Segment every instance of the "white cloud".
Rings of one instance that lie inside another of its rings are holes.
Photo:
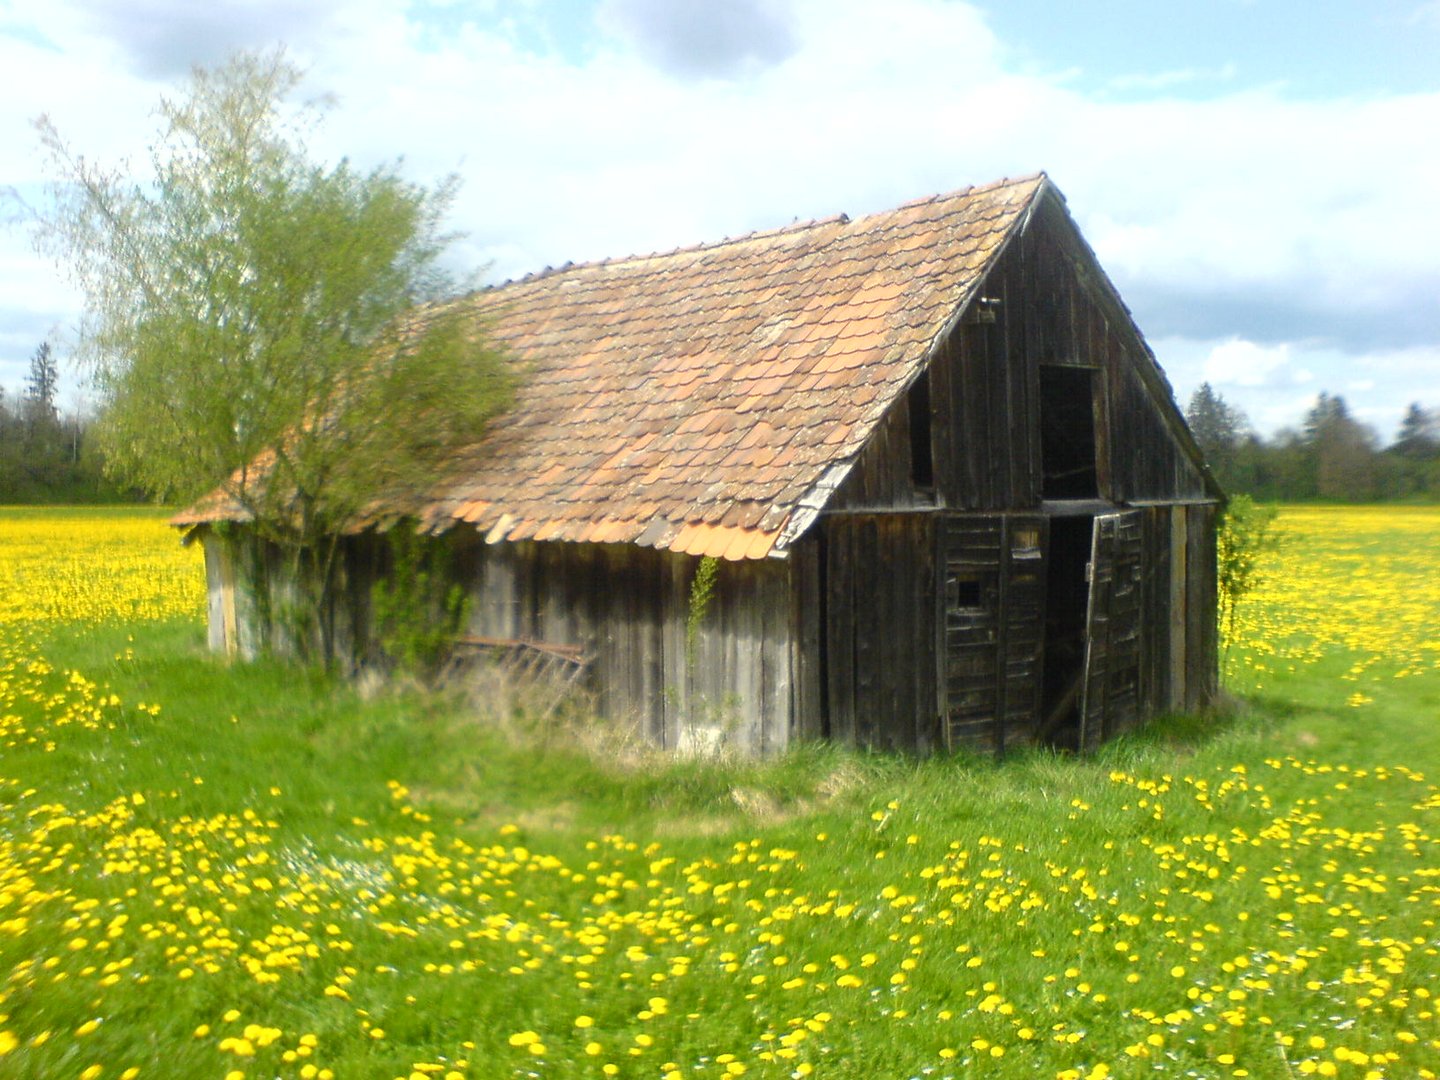
[[[1238,338],[1233,338],[1212,347],[1204,364],[1204,373],[1207,380],[1220,389],[1233,385],[1251,387],[1274,385],[1280,381],[1276,376],[1291,364],[1291,348],[1288,343],[1275,346],[1265,346]]]
[[[1434,30],[1440,30],[1440,0],[1427,0],[1427,2],[1421,3],[1411,11],[1406,21],[1408,24]]]
[[[471,233],[460,256],[509,277],[550,264],[675,246],[841,211],[864,213],[932,192],[1045,168],[1062,188],[1087,237],[1152,341],[1192,343],[1177,353],[1176,385],[1205,378],[1236,391],[1291,391],[1310,371],[1317,387],[1346,387],[1364,357],[1435,356],[1440,347],[1440,266],[1434,258],[1440,203],[1422,196],[1440,183],[1440,140],[1415,135],[1440,130],[1440,93],[1308,101],[1229,78],[1208,98],[1136,100],[1138,81],[1125,100],[1090,99],[1063,75],[1016,71],[1009,51],[974,8],[938,0],[793,0],[784,6],[739,5],[753,17],[722,41],[698,42],[676,29],[657,0],[605,0],[609,29],[566,27],[585,47],[558,48],[553,14],[537,5],[498,5],[504,24],[475,5],[409,4],[401,0],[327,0],[267,21],[244,13],[278,11],[273,0],[206,8],[206,48],[253,43],[263,27],[285,30],[316,91],[334,91],[341,102],[315,149],[369,163],[405,154],[408,174],[425,181],[456,170],[464,177],[456,223]],[[35,31],[27,38],[0,35],[0,59],[11,93],[0,99],[0,184],[33,184],[39,176],[27,120],[48,110],[77,146],[103,159],[144,150],[160,82],[140,73],[178,64],[187,46],[175,0],[143,0],[161,27],[144,32],[116,25],[119,1],[11,0],[8,18]],[[0,293],[57,313],[74,306],[69,295],[26,269],[23,238],[0,237]],[[1410,389],[1365,368],[1379,399],[1440,401],[1433,373]],[[1161,85],[1227,73],[1177,70],[1156,77]],[[444,24],[420,22],[416,13],[440,8]],[[1245,404],[1256,421],[1268,404]]]
[[[788,5],[741,0],[717,5],[710,0],[601,0],[596,22],[603,28],[627,38],[639,52],[659,68],[680,77],[735,77],[773,66],[794,53],[796,42]]]
[[[309,42],[332,33],[337,14],[345,7],[335,0],[309,0],[298,4],[290,0],[209,0],[201,4],[188,0],[90,0],[76,9],[94,34],[115,43],[133,70],[149,78],[183,78],[195,65],[210,66],[221,62],[236,48],[263,49],[284,41]]]
[[[1235,78],[1238,70],[1232,62],[1213,69],[1195,68],[1175,69],[1156,73],[1123,75],[1110,79],[1107,84],[1111,89],[1126,91],[1142,90],[1147,91],[1157,91],[1198,82],[1228,82]]]

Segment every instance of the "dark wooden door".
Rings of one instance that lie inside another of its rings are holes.
[[[1122,731],[1134,726],[1138,719],[1143,532],[1140,510],[1096,516],[1093,527],[1087,617],[1084,686],[1080,708],[1079,747],[1089,750]]]
[[[941,603],[943,635],[941,680],[944,705],[944,740],[947,748],[985,748],[991,743],[1000,705],[997,665],[1001,619],[1000,572],[1004,518],[995,515],[979,517],[946,516],[941,533]]]
[[[1046,518],[1036,515],[946,516],[940,534],[941,625],[943,638],[940,650],[944,737],[946,747],[1003,752],[1006,747],[1031,736],[1038,717],[1040,659],[1044,631]]]

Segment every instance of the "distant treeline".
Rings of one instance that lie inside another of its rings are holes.
[[[1248,494],[1260,501],[1440,501],[1440,414],[1417,403],[1409,405],[1394,443],[1383,447],[1374,429],[1354,419],[1343,397],[1322,392],[1297,430],[1285,429],[1266,439],[1253,432],[1245,416],[1205,383],[1193,393],[1185,416],[1220,485],[1230,494]]]
[[[9,394],[0,386],[0,504],[114,503],[136,501],[134,494],[121,490],[103,476],[103,464],[91,438],[93,420],[77,411],[62,416],[57,406],[58,372],[49,344],[42,344],[32,358],[30,374],[21,394]]]

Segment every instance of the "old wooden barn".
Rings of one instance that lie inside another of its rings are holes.
[[[1151,352],[1069,214],[1063,197],[1044,174],[945,194],[855,220],[840,216],[662,254],[553,269],[471,297],[527,371],[516,406],[439,481],[423,512],[424,527],[455,548],[458,573],[473,597],[472,634],[583,651],[602,715],[634,723],[661,747],[728,745],[764,753],[807,738],[924,752],[944,747],[1000,749],[1031,740],[1085,748],[1163,712],[1203,708],[1216,688],[1215,528],[1221,499]],[[177,517],[206,543],[212,646],[250,652],[265,631],[234,572],[245,529],[211,527],[235,515],[213,504]],[[340,616],[357,662],[370,649],[369,582],[385,572],[384,545],[362,534],[348,539]],[[713,598],[701,613],[690,599],[703,558],[715,559]]]

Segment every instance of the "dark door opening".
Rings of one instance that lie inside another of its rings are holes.
[[[907,402],[911,456],[911,481],[917,492],[932,494],[935,485],[932,442],[932,423],[929,370],[925,370],[916,378],[907,395]]]
[[[1063,749],[1078,749],[1083,692],[1089,592],[1089,573],[1094,519],[1090,514],[1051,518],[1040,723],[1037,731],[1038,741]]]
[[[1042,497],[1048,500],[1086,499],[1099,497],[1095,421],[1095,369],[1082,367],[1040,365]]]

